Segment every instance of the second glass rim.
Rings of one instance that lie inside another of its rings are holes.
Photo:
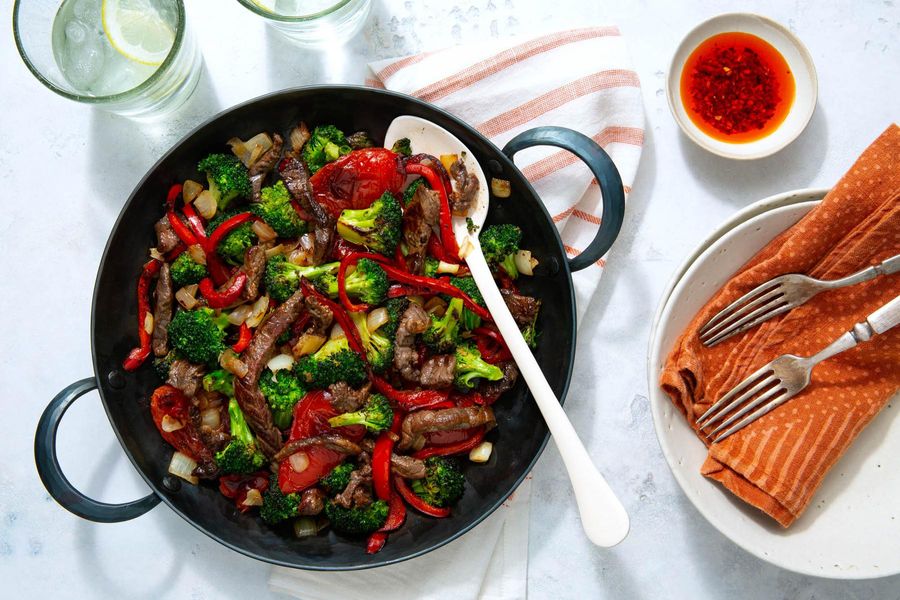
[[[68,99],[91,104],[100,104],[127,100],[137,96],[155,83],[174,60],[180,49],[184,37],[186,25],[186,14],[183,0],[173,0],[177,9],[178,22],[172,47],[164,60],[148,78],[133,88],[111,95],[96,96],[74,93],[62,88],[40,72],[30,59],[20,35],[19,26],[19,13],[20,5],[28,0],[14,0],[13,27],[16,46],[22,60],[34,76],[50,90]]]
[[[252,0],[238,0],[239,3],[249,10],[262,17],[276,21],[287,23],[301,23],[313,21],[329,15],[339,10],[355,0],[341,0],[332,6],[317,12],[304,15],[283,15],[267,10]]]

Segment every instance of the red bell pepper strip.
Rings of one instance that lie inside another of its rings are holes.
[[[127,371],[133,371],[140,367],[150,354],[151,348],[151,337],[152,331],[147,331],[147,318],[150,313],[150,283],[160,270],[162,263],[155,259],[151,259],[143,266],[137,287],[138,309],[138,324],[139,346],[130,351],[123,364],[123,368]]]
[[[383,532],[377,532],[370,534],[367,540],[366,549],[366,554],[374,554],[380,551],[384,546],[386,542],[387,534]]]
[[[459,253],[459,248],[455,238],[452,226],[452,218],[448,196],[448,191],[441,178],[432,167],[422,164],[414,164],[406,163],[406,169],[407,173],[421,175],[428,183],[431,188],[439,193],[440,199],[440,219],[439,226],[442,244],[447,254],[457,257]]]
[[[422,409],[431,408],[449,400],[449,392],[445,391],[428,389],[418,390],[398,390],[389,384],[386,380],[379,376],[371,374],[370,379],[377,390],[390,400],[392,404],[407,412]]]
[[[397,529],[403,525],[406,517],[406,508],[402,499],[399,494],[393,493],[389,500],[389,512],[385,524],[376,532],[370,535],[367,541],[367,546],[366,550],[368,554],[374,554],[381,550],[385,544],[388,533]]]
[[[312,296],[331,310],[335,319],[344,331],[348,341],[348,345],[366,362],[366,354],[357,330],[355,325],[352,320],[342,306],[334,302],[322,294],[304,278],[301,282],[302,288],[306,296]]]
[[[175,260],[178,256],[186,250],[186,248],[183,243],[179,242],[175,247],[164,255],[165,262],[171,262]]]
[[[485,321],[492,321],[490,313],[484,308],[475,303],[469,296],[454,286],[444,280],[410,274],[388,264],[382,264],[382,267],[389,278],[404,284],[420,288],[431,293],[435,293],[446,294],[463,300],[465,306],[475,313]]]
[[[403,269],[405,271],[409,271],[408,266],[406,262],[406,259],[400,244],[398,244],[395,250],[395,255],[394,259],[399,268]],[[430,240],[433,239],[433,236],[428,239]]]
[[[205,243],[207,238],[203,222],[191,204],[185,203],[182,210],[190,226],[201,245]]]
[[[234,229],[242,224],[252,220],[257,220],[256,216],[249,212],[244,212],[231,217],[220,224],[210,235],[208,239],[207,246],[210,252],[214,252],[220,241]]]
[[[340,262],[337,278],[338,292],[338,296],[341,303],[349,312],[359,312],[367,310],[370,307],[364,303],[356,304],[352,302],[346,292],[346,284],[345,280],[348,267],[356,263],[362,258],[366,257],[369,253],[362,253],[354,252],[343,257]]]
[[[484,427],[478,429],[468,439],[457,443],[438,446],[429,446],[421,449],[412,455],[415,459],[425,459],[432,456],[446,456],[458,454],[470,451],[481,443],[485,435]]]
[[[235,303],[239,300],[244,287],[248,279],[246,273],[240,272],[235,277],[230,286],[225,290],[221,292],[217,291],[211,278],[207,277],[202,280],[199,285],[199,290],[202,295],[207,301],[209,307],[215,309],[223,308]]]
[[[389,287],[387,294],[387,298],[393,298],[419,295],[426,296],[433,296],[434,294],[413,286],[396,284]]]
[[[245,323],[241,323],[239,331],[239,337],[236,343],[231,348],[237,353],[243,352],[248,346],[252,338],[253,333],[249,326]]]
[[[185,225],[174,211],[170,209],[167,213],[168,220],[173,230],[182,243],[189,246],[199,243],[199,241],[191,230]]]
[[[183,186],[180,184],[173,184],[170,188],[167,193],[166,203],[168,210],[174,209],[174,207],[178,197],[182,192]]]
[[[396,487],[405,502],[418,511],[426,515],[438,518],[446,517],[450,515],[450,507],[441,508],[430,505],[423,500],[410,488],[402,477],[396,476],[394,480],[395,489]]]
[[[488,327],[478,327],[472,331],[475,343],[484,360],[489,363],[494,364],[512,359],[512,355],[498,330]]]
[[[427,253],[440,261],[451,264],[460,264],[460,259],[455,255],[448,254],[436,236],[432,235],[429,239],[427,246]]]
[[[374,488],[378,498],[386,501],[390,500],[392,493],[390,482],[391,460],[395,437],[400,433],[403,418],[399,411],[395,411],[392,424],[388,431],[383,431],[376,440],[372,454],[372,471]]]

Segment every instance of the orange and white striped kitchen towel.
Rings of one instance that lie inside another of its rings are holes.
[[[552,33],[528,39],[516,38],[457,47],[371,63],[369,85],[409,94],[441,107],[470,124],[499,147],[523,131],[537,126],[554,125],[576,129],[597,141],[613,159],[621,175],[626,193],[630,192],[640,158],[644,136],[644,115],[638,76],[632,68],[623,37],[615,26],[600,26]],[[517,163],[543,200],[559,229],[568,255],[578,255],[593,238],[600,224],[602,203],[599,187],[587,167],[571,153],[551,147],[526,149],[516,155]],[[586,269],[574,277],[580,318],[597,286],[605,261],[601,258],[595,267]]]

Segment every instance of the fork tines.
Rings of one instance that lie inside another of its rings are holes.
[[[771,411],[789,398],[788,391],[781,379],[775,376],[775,372],[769,363],[749,376],[711,406],[697,421],[698,428],[702,431],[714,426],[716,427],[704,435],[708,438],[718,435],[713,441],[719,442]]]
[[[781,285],[783,277],[779,277],[762,284],[736,300],[711,318],[698,332],[701,342],[706,346],[711,347],[732,336],[747,330],[779,314],[786,312],[794,306],[786,297]]]

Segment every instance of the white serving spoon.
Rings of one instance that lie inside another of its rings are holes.
[[[481,249],[478,234],[485,221],[489,207],[489,187],[483,171],[475,159],[458,138],[438,125],[418,117],[400,116],[391,123],[385,136],[385,146],[389,148],[399,139],[408,138],[415,153],[423,152],[437,156],[441,154],[456,154],[463,157],[468,171],[476,176],[480,184],[476,207],[470,217],[476,228],[470,234],[465,218],[454,218],[453,228],[458,244],[464,253],[469,249],[464,258],[491,314],[535,400],[548,426],[565,465],[572,484],[583,527],[589,539],[598,546],[611,547],[623,540],[629,531],[629,518],[623,506],[596,468],[531,352],[498,289]]]

